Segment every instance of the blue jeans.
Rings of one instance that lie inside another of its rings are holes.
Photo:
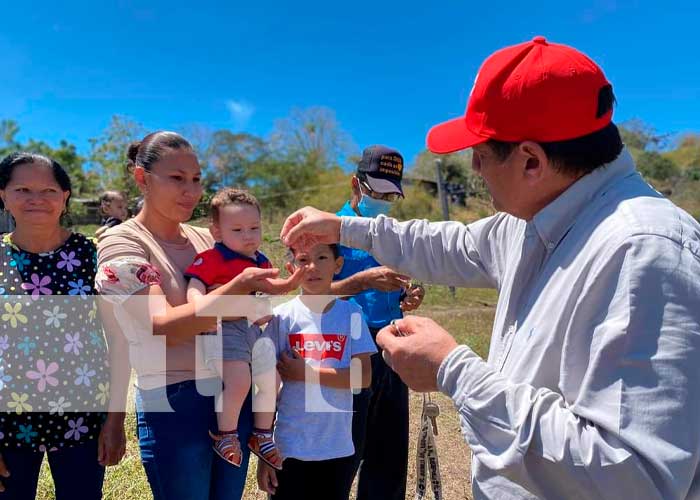
[[[72,447],[68,447],[48,453],[48,460],[55,487],[56,500],[98,500],[102,498],[102,487],[105,470],[98,462],[97,447],[97,438]],[[35,498],[40,468],[45,453],[36,451],[20,449],[0,449],[0,453],[11,475],[7,478],[0,478],[0,480],[5,487],[5,492],[0,494],[0,500],[31,500]]]
[[[141,457],[155,500],[233,500],[241,498],[245,486],[249,455],[247,441],[252,429],[252,400],[249,394],[240,414],[238,429],[243,452],[243,460],[240,468],[231,465],[215,455],[208,431],[217,432],[217,423],[215,409],[215,397],[200,394],[213,394],[212,388],[221,384],[219,379],[200,381],[200,392],[195,381],[187,381],[149,390],[136,389],[137,428]],[[162,411],[169,405],[175,411]]]

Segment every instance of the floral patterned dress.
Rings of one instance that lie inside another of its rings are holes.
[[[13,244],[8,234],[0,241],[0,453],[7,448],[49,451],[75,445],[97,437],[104,421],[109,391],[109,372],[105,339],[98,319],[93,286],[96,262],[96,250],[93,242],[81,234],[73,233],[61,247],[51,252],[37,254],[26,252]]]

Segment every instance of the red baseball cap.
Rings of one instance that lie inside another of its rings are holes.
[[[507,142],[518,142],[529,140],[540,142],[560,141],[584,136],[603,128],[612,121],[612,108],[600,108],[599,102],[604,92],[612,93],[612,89],[600,67],[586,55],[569,46],[551,43],[540,35],[531,41],[501,49],[487,58],[481,67],[474,83],[464,116],[434,126],[427,135],[427,146],[430,151],[443,154],[469,148],[492,139]]]

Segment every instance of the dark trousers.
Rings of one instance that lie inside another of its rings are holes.
[[[84,443],[54,451],[48,453],[48,461],[55,486],[56,500],[98,500],[102,498],[102,487],[105,469],[98,464],[97,445],[97,438]],[[5,492],[0,494],[0,500],[34,500],[36,493],[39,474],[44,453],[36,451],[17,449],[0,449],[0,453],[11,475],[7,478],[0,478],[0,480],[5,487]]]
[[[278,486],[275,494],[271,498],[275,500],[347,500],[349,496],[351,483],[347,482],[353,466],[353,456],[319,461],[303,461],[291,458],[285,459],[282,471],[277,471]]]
[[[359,466],[357,500],[405,500],[407,473],[409,421],[408,389],[397,374],[386,364],[380,352],[371,356],[372,368],[372,385],[354,396],[353,439],[355,450],[353,469],[353,477]],[[374,338],[379,329],[370,329]]]

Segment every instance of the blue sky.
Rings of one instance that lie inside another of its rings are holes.
[[[667,134],[700,129],[700,27],[698,2],[595,0],[581,2],[543,1],[534,2],[398,1],[320,1],[186,2],[121,2],[32,2],[29,8],[18,2],[5,3],[0,31],[0,58],[3,67],[0,86],[0,117],[18,120],[23,140],[30,137],[55,143],[62,137],[77,144],[81,152],[88,152],[88,138],[101,134],[113,114],[124,114],[151,129],[179,129],[196,123],[266,136],[277,118],[285,117],[292,107],[325,106],[335,109],[340,125],[350,133],[359,147],[378,142],[400,148],[409,163],[424,146],[425,134],[431,125],[463,113],[468,93],[481,61],[496,49],[542,35],[553,41],[573,45],[598,61],[613,84],[618,101],[615,121],[639,117]]]

